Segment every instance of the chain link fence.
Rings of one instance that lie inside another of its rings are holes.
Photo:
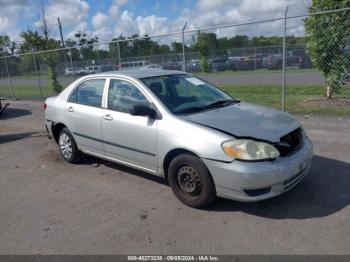
[[[350,22],[349,11],[332,12],[330,11],[326,13],[321,13],[314,17],[297,17],[288,19],[286,27],[286,35],[291,36],[297,31],[300,24],[304,25],[305,34],[299,40],[299,47],[292,46],[295,39],[288,37],[286,39],[286,64],[292,63],[296,62],[296,67],[292,66],[286,66],[285,97],[285,109],[290,112],[305,113],[318,113],[332,115],[344,115],[350,116]],[[307,27],[314,27],[311,33],[307,34]],[[345,22],[332,23],[338,19]],[[343,30],[339,27],[346,25]]]
[[[193,73],[206,80],[214,83],[228,93],[241,100],[274,107],[281,108],[281,68],[278,70],[278,66],[274,61],[270,61],[270,57],[278,56],[282,57],[282,44],[283,20],[275,21],[261,21],[258,23],[229,26],[221,28],[202,29],[194,32],[185,33],[185,42],[190,44],[193,48],[199,50],[195,54],[189,50],[186,54],[186,71]],[[264,32],[264,36],[261,36],[261,32]]]
[[[11,98],[36,99],[43,99],[56,93],[55,85],[65,87],[80,76],[108,71],[157,68],[186,71],[213,83],[233,96],[245,101],[273,107],[295,113],[319,113],[331,115],[350,115],[350,34],[349,9],[318,12],[306,15],[283,16],[268,20],[183,31],[156,36],[121,39],[109,42],[70,46],[56,50],[4,56],[0,58],[0,96]],[[337,19],[343,19],[344,30],[338,31],[334,25]],[[54,61],[52,65],[47,61]],[[332,98],[327,100],[326,95]]]

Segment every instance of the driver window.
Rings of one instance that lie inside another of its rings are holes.
[[[111,79],[110,81],[108,95],[108,109],[126,113],[130,113],[130,111],[134,106],[139,105],[147,105],[148,101],[138,88],[132,84],[126,81],[121,80]]]

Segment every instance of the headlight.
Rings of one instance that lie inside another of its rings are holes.
[[[222,144],[223,151],[229,156],[235,159],[246,160],[264,160],[278,158],[279,154],[278,150],[273,146],[267,143],[244,139],[233,140],[227,141]]]

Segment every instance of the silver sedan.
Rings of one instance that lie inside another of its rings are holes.
[[[313,149],[312,143],[303,130],[299,122],[288,114],[280,111],[243,102],[225,93],[211,84],[184,72],[151,69],[147,70],[102,73],[83,77],[75,81],[56,97],[48,98],[44,104],[47,130],[57,143],[63,159],[71,163],[82,161],[83,153],[132,167],[167,179],[172,190],[179,200],[187,205],[198,208],[209,205],[217,196],[240,201],[258,201],[278,195],[294,187],[309,172]]]

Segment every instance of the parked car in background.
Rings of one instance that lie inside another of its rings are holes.
[[[87,74],[86,70],[82,68],[78,67],[76,68],[65,68],[65,73],[64,71],[65,76],[70,76],[74,75],[81,76]]]
[[[263,66],[264,68],[273,70],[276,69],[281,69],[283,64],[283,57],[282,53],[277,53],[279,54],[272,54],[267,56],[263,58]],[[285,60],[286,58],[285,64],[286,66],[290,66],[297,65],[297,57],[291,51],[287,51],[285,55]]]
[[[175,61],[168,61],[162,64],[162,68],[166,70],[180,70],[182,69],[182,65],[181,62]]]
[[[45,111],[46,129],[58,144],[58,148],[63,159],[71,164],[82,160],[83,153],[138,169],[167,179],[172,190],[178,199],[187,205],[198,208],[209,205],[217,196],[240,201],[259,201],[279,195],[293,188],[307,175],[310,169],[313,152],[312,143],[303,130],[300,123],[290,115],[284,112],[243,102],[230,96],[211,84],[184,72],[149,69],[151,70],[134,70],[95,74],[83,77],[72,83],[57,96],[46,99],[44,107]]]
[[[186,62],[186,71],[189,72],[199,72],[203,71],[201,69],[200,60],[198,59],[194,59],[190,60],[187,64]]]
[[[243,56],[241,57],[230,57],[230,60],[235,61],[236,66],[237,70],[243,71],[246,70],[254,70],[255,66],[255,60],[253,57],[249,56]]]
[[[113,71],[116,70],[117,67],[113,66],[114,65],[110,65],[106,64],[108,65],[102,65],[101,68],[101,72]]]
[[[311,68],[313,67],[312,62],[308,54],[306,52],[304,53],[299,55],[298,58],[299,67],[300,69]]]
[[[256,54],[255,54],[251,56],[253,60],[253,64],[251,68],[251,70],[256,69],[262,69],[263,67],[263,62],[264,58],[268,56],[268,54],[264,53],[258,53]]]
[[[140,69],[145,67],[151,64],[149,61],[146,61],[142,60],[144,61],[139,61],[123,62],[120,65],[120,70],[131,70]]]
[[[102,66],[98,66],[94,65],[96,66],[89,66],[85,68],[86,72],[89,74],[93,74],[102,72]]]
[[[282,67],[282,55],[280,54],[271,54],[269,55],[263,59],[263,68],[270,69],[278,69]]]
[[[144,69],[142,70],[147,69],[162,69],[162,67],[158,64],[151,64],[147,65],[139,69]]]
[[[211,71],[214,72],[230,70],[236,71],[237,70],[237,66],[234,60],[233,60],[226,58],[213,58],[215,59],[210,59],[209,62]]]

